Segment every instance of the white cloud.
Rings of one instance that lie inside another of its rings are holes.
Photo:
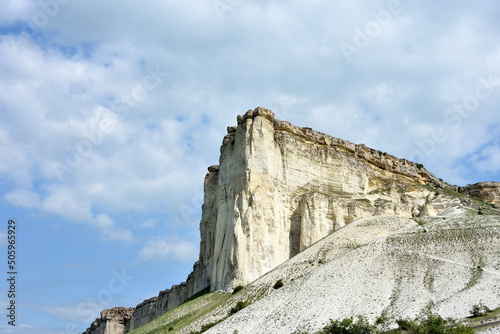
[[[126,241],[131,242],[133,238],[131,231],[127,229],[123,229],[115,224],[114,220],[108,216],[104,214],[100,214],[93,220],[93,224],[98,227],[104,239]]]
[[[75,191],[71,187],[61,186],[55,186],[50,188],[50,194],[45,198],[44,198],[42,207],[46,211],[60,215],[63,217],[72,221],[90,221],[92,217],[90,206],[87,200],[83,198]]]
[[[5,195],[5,200],[14,205],[24,207],[30,209],[39,209],[59,215],[71,221],[80,222],[85,222],[98,228],[102,236],[106,240],[111,240],[132,241],[133,237],[131,231],[117,226],[112,218],[105,214],[99,214],[93,217],[89,203],[84,203],[82,199],[75,198],[75,193],[71,188],[61,187],[55,187],[49,196],[41,200],[36,192],[20,189],[15,190]]]
[[[500,145],[490,145],[485,147],[476,158],[474,162],[475,166],[481,171],[486,172],[500,172]]]
[[[163,238],[157,237],[149,240],[147,243],[141,250],[139,255],[142,260],[169,261],[177,261],[181,262],[195,260],[198,254],[198,249],[193,243],[185,241],[177,237],[169,237]]]
[[[22,207],[30,209],[36,209],[41,207],[41,201],[39,195],[35,192],[23,189],[17,189],[4,195],[5,200],[13,205]]]
[[[14,23],[16,18],[23,17],[28,19],[28,14],[32,11],[34,7],[32,2],[28,0],[8,0],[2,3],[3,9],[0,13],[0,23],[6,25]]]

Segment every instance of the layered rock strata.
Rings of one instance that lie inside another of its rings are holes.
[[[237,117],[237,126],[229,127],[222,143],[219,165],[210,166],[204,181],[204,201],[200,226],[200,257],[186,281],[137,305],[130,319],[130,330],[137,328],[179,305],[201,290],[231,290],[237,286],[250,283],[344,225],[363,217],[384,215],[406,217],[433,216],[462,210],[462,199],[445,195],[441,188],[451,186],[438,179],[421,165],[389,154],[326,135],[308,128],[300,128],[288,122],[277,120],[271,111],[260,107]],[[463,194],[472,196],[498,204],[500,186],[497,182],[454,188]]]

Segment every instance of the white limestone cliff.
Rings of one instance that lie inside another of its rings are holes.
[[[435,192],[424,186],[439,186],[443,183],[418,164],[320,133],[308,128],[300,128],[274,118],[274,114],[266,109],[258,108],[238,117],[238,126],[229,128],[221,149],[220,166],[212,168],[205,182],[205,190],[209,192],[204,205],[201,226],[201,241],[200,266],[206,275],[198,287],[210,284],[211,290],[230,290],[239,285],[245,285],[261,276],[335,230],[356,219],[374,215],[391,215],[411,217],[419,215],[424,205]]]
[[[137,305],[130,319],[129,331],[140,327],[179,305],[201,290],[231,290],[238,286],[244,286],[257,279],[329,234],[357,219],[372,216],[398,216],[403,217],[434,216],[443,213],[464,211],[470,200],[445,194],[442,188],[453,189],[459,195],[478,197],[489,203],[499,203],[499,183],[488,183],[481,186],[454,187],[439,180],[419,164],[395,157],[389,154],[326,135],[308,128],[297,127],[285,121],[278,121],[270,110],[259,107],[237,117],[237,126],[229,127],[222,144],[219,165],[210,166],[204,181],[204,201],[200,226],[200,257],[186,281],[167,290]]]

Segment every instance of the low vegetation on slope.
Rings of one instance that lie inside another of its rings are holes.
[[[492,329],[491,333],[496,333],[500,332],[499,324],[500,316],[500,307],[495,310],[491,310],[482,303],[473,305],[471,312],[471,316],[466,319],[459,322],[451,318],[443,319],[440,315],[429,313],[420,318],[414,320],[404,319],[398,319],[391,323],[387,317],[383,316],[378,318],[375,324],[371,324],[365,317],[361,316],[356,319],[351,317],[340,320],[330,320],[330,324],[314,334],[464,334],[483,333]],[[304,332],[299,334],[308,334]]]
[[[226,303],[231,296],[231,293],[221,292],[219,291],[206,294],[187,302],[168,312],[151,322],[128,333],[131,334],[151,334],[174,333],[178,333],[179,330],[184,328],[198,319],[203,318],[215,308]]]
[[[386,325],[381,323],[374,325],[370,324],[367,319],[361,316],[356,321],[352,317],[341,320],[331,321],[331,323],[315,334],[474,334],[472,327],[458,323],[452,319],[444,319],[438,315],[430,313],[422,319],[411,320],[405,319],[396,320],[397,328],[391,329],[381,329]]]
[[[206,333],[233,334],[236,329],[241,333],[313,333],[321,329],[332,319],[363,315],[372,323],[384,313],[389,319],[412,318],[426,312],[433,312],[445,318],[464,318],[470,315],[471,308],[481,300],[492,309],[500,305],[500,222],[497,217],[477,215],[453,217],[423,218],[421,224],[361,246],[328,261],[310,272],[268,295]],[[328,238],[319,243],[325,243]]]

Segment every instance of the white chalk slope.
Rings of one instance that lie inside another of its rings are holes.
[[[352,223],[327,237],[258,280],[248,287],[248,292],[268,288],[279,278],[286,284],[281,289],[275,290],[205,333],[225,333],[232,334],[237,330],[239,334],[314,332],[322,328],[329,320],[365,314],[372,322],[384,312],[393,319],[417,316],[428,309],[445,317],[462,318],[468,316],[473,305],[481,301],[492,309],[500,306],[500,219],[496,216],[460,215],[462,216],[423,218],[419,225],[411,219],[392,217],[370,217]]]

